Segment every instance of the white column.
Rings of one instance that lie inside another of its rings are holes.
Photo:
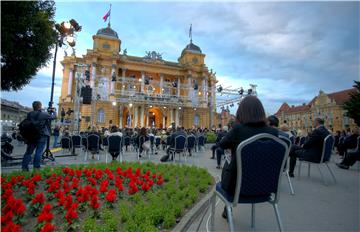
[[[122,125],[123,119],[123,106],[120,106],[119,109],[119,127],[122,128],[123,128],[123,123]]]
[[[160,94],[163,94],[163,81],[164,75],[162,74],[160,74]]]
[[[163,123],[163,128],[166,128],[165,121],[165,116],[163,114],[163,121],[162,125]]]
[[[135,110],[134,115],[134,127],[137,127],[138,125],[138,106],[134,106],[134,112]]]
[[[149,112],[146,112],[146,122],[145,123],[146,127],[149,126]],[[151,125],[150,126],[151,128]]]
[[[96,74],[96,65],[94,62],[92,65],[92,71],[91,82],[90,86],[91,84],[91,88],[93,88],[95,84]]]
[[[141,108],[140,119],[140,123],[141,127],[144,127],[144,107],[142,104]]]
[[[205,100],[205,94],[206,96],[205,87],[205,79],[203,79],[202,82],[202,86],[201,90],[202,94],[202,98]]]
[[[178,78],[177,83],[177,96],[180,97],[180,89],[181,91],[180,86],[180,78]]]
[[[70,96],[71,96],[72,92],[73,76],[73,68],[70,68],[69,71],[69,76],[68,87],[68,91],[67,95]]]
[[[170,123],[173,123],[174,121],[173,112],[175,111],[172,109],[170,109]]]
[[[144,89],[145,79],[145,73],[143,72],[141,72],[141,93],[144,93]]]
[[[122,68],[122,92],[124,95],[125,87],[125,81],[126,69],[124,68]]]
[[[192,79],[189,75],[188,80],[188,97],[191,98],[191,93],[193,89],[191,88],[193,88],[192,85]]]
[[[208,79],[206,76],[205,83],[205,100],[207,104],[208,101]]]
[[[215,83],[212,83],[211,89],[212,101],[211,103],[213,107],[214,110],[216,106],[216,102],[215,87]]]
[[[180,126],[179,123],[179,111],[177,108],[175,111],[175,122],[176,126]]]

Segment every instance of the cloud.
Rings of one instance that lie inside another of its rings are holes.
[[[122,49],[127,48],[129,55],[143,56],[146,51],[153,50],[163,53],[163,59],[176,61],[184,47],[189,43],[188,33],[190,22],[193,26],[193,42],[200,47],[206,55],[206,65],[217,73],[218,81],[225,87],[239,88],[241,86],[247,89],[250,83],[258,85],[258,96],[263,102],[267,112],[274,114],[284,101],[290,104],[299,104],[310,101],[321,89],[328,93],[352,87],[354,80],[359,80],[359,2],[224,2],[182,2],[127,3],[118,2],[113,4],[111,24],[113,29],[117,31],[122,43]],[[87,49],[92,49],[92,36],[97,30],[107,26],[100,19],[109,7],[100,2],[62,3],[57,3],[57,21],[75,17],[83,27],[83,31],[78,33],[76,51],[78,56],[85,55]],[[52,62],[49,62],[49,66],[41,70],[38,78],[29,84],[35,91],[39,85],[48,92],[47,87],[51,80]],[[57,95],[60,91],[62,69],[60,62],[64,53],[59,51],[56,73]]]

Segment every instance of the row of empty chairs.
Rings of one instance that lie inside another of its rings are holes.
[[[100,159],[100,154],[101,146],[107,153],[119,153],[119,160],[122,162],[124,151],[133,150],[137,152],[137,158],[139,159],[141,154],[140,153],[141,148],[146,141],[150,141],[150,151],[146,151],[149,159],[151,154],[158,151],[161,145],[161,141],[160,137],[150,136],[141,136],[137,138],[126,136],[112,135],[102,138],[96,134],[92,134],[85,136],[78,135],[66,136],[62,136],[60,143],[64,154],[68,150],[72,156],[76,156],[76,149],[78,148],[85,152],[85,159],[87,161],[88,153],[97,154],[98,160]],[[205,151],[206,136],[201,136],[197,138],[193,135],[183,136],[185,142],[182,142],[182,138],[175,137],[175,147],[170,149],[171,154],[179,153],[188,154],[185,152],[199,151],[202,147]],[[170,140],[171,136],[168,136],[165,145],[166,148],[171,147]],[[106,156],[106,163],[107,161],[107,154]]]

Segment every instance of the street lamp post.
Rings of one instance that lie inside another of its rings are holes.
[[[57,24],[55,25],[56,33],[55,50],[53,63],[52,80],[51,88],[50,99],[48,106],[48,110],[52,111],[53,107],[53,100],[54,90],[55,80],[56,62],[58,47],[63,47],[61,46],[65,44],[63,39],[66,39],[66,42],[70,45],[68,46],[74,47],[76,43],[75,40],[75,32],[80,32],[81,30],[81,26],[73,19],[72,19],[68,22],[62,22],[61,24]],[[43,154],[43,159],[49,158],[48,159],[54,160],[54,157],[50,150],[50,135],[47,140],[47,143],[46,148]],[[51,122],[50,120],[49,125],[50,131],[51,129]]]

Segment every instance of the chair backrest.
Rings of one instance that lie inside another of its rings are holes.
[[[82,136],[81,139],[81,143],[87,150],[88,145],[87,136]]]
[[[330,134],[329,135],[325,137],[323,144],[322,154],[321,158],[320,163],[329,161],[332,153],[333,148],[335,141],[334,137]]]
[[[205,137],[202,135],[198,137],[198,145],[200,146],[204,146],[205,142]]]
[[[71,141],[70,137],[64,136],[61,138],[61,148],[63,148],[70,149],[71,147]]]
[[[124,145],[130,145],[131,139],[129,136],[126,136],[122,139],[124,139]]]
[[[292,144],[291,140],[288,138],[284,136],[280,135],[279,134],[279,138],[285,142],[289,148],[290,149]]]
[[[103,146],[108,146],[108,137],[110,136],[106,136],[102,138],[102,142]]]
[[[160,137],[156,137],[155,140],[155,145],[158,145],[156,146],[160,145],[161,141],[161,138]]]
[[[296,140],[295,136],[290,136],[289,138],[292,144],[295,144],[295,138]]]
[[[81,141],[82,137],[79,135],[74,135],[72,136],[71,137],[72,146],[74,147],[80,147],[82,145]]]
[[[152,146],[154,143],[155,137],[153,136],[149,136],[149,139]]]
[[[234,198],[233,203],[234,207],[237,205],[240,194],[244,196],[260,196],[270,194],[275,194],[274,202],[278,202],[278,197],[279,185],[283,168],[289,154],[289,148],[285,141],[273,135],[265,133],[261,133],[250,138],[244,141],[239,144],[236,151],[237,173],[237,178]]]
[[[166,145],[170,146],[171,144],[170,145],[171,137],[172,136],[167,136],[166,141]]]
[[[186,145],[186,137],[183,135],[177,135],[174,140],[175,140],[175,144],[174,148],[176,151],[180,151],[185,149]]]
[[[301,146],[305,143],[306,139],[307,138],[303,136],[303,137],[300,138],[299,146],[300,145]]]
[[[87,138],[88,144],[88,149],[90,150],[94,150],[98,151],[99,149],[99,145],[100,137],[98,135],[94,134],[90,134],[90,136],[89,134]]]
[[[108,146],[108,151],[111,152],[120,152],[122,147],[122,137],[118,135],[112,135],[107,138]]]
[[[139,147],[141,147],[143,143],[147,140],[148,137],[146,136],[140,136],[139,139]]]
[[[189,135],[187,138],[187,148],[190,149],[194,148],[196,143],[196,139],[194,135]]]

